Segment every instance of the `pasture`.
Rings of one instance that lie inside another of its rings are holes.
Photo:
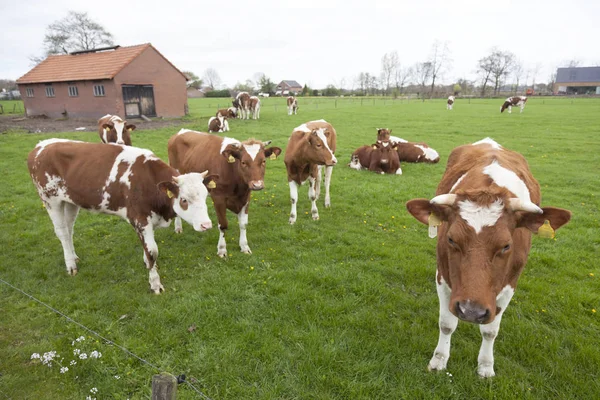
[[[185,375],[211,399],[514,399],[600,399],[598,339],[600,335],[600,190],[600,100],[530,98],[523,114],[499,114],[501,100],[457,100],[453,111],[445,110],[445,101],[398,101],[371,99],[300,99],[297,116],[287,116],[284,99],[264,98],[260,121],[230,121],[229,137],[269,140],[284,150],[292,129],[306,121],[323,118],[334,125],[338,133],[337,165],[333,172],[330,210],[319,200],[320,221],[312,221],[306,185],[299,189],[298,219],[294,227],[288,224],[290,201],[283,156],[267,161],[266,188],[252,195],[247,236],[253,255],[239,253],[237,218],[229,212],[228,259],[217,258],[218,228],[200,234],[184,223],[182,235],[174,235],[173,226],[155,232],[159,251],[158,265],[165,292],[159,296],[151,295],[138,238],[125,220],[81,211],[75,226],[74,244],[80,259],[78,276],[67,276],[60,244],[28,174],[26,155],[46,135],[11,132],[0,136],[0,162],[3,180],[0,196],[0,277],[168,372]],[[425,369],[438,340],[438,302],[435,287],[435,241],[427,237],[427,227],[414,220],[405,209],[406,200],[433,197],[451,149],[489,136],[525,156],[542,189],[542,205],[571,209],[574,218],[551,240],[534,237],[529,259],[512,302],[505,313],[495,347],[495,378],[480,380],[476,372],[481,337],[477,326],[460,322],[454,336],[447,372],[431,373]],[[151,377],[158,371],[110,345],[0,282],[0,399],[83,399],[96,387],[98,399],[149,399]],[[393,128],[392,134],[413,141],[424,141],[440,153],[440,164],[402,164],[403,176],[381,175],[347,168],[351,152],[361,145],[373,143],[380,127]],[[167,161],[167,141],[180,127],[133,131],[133,145],[148,148]],[[62,375],[57,364],[48,369],[30,355],[55,350],[68,366],[76,347],[102,351],[102,359],[80,360]],[[205,131],[208,118],[225,99],[190,100],[191,115],[183,119],[181,127]],[[68,132],[51,136],[98,142],[97,132]],[[179,385],[178,399],[200,398],[187,385]],[[71,342],[83,334],[86,345]],[[215,226],[214,211],[209,201],[210,214]]]

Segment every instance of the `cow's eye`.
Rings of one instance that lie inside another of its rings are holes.
[[[452,238],[448,237],[448,243],[453,246],[456,246],[456,244],[453,240]]]
[[[186,204],[187,203],[187,199],[183,198],[180,199],[183,204]]]
[[[508,244],[502,249],[502,253],[508,252],[507,251],[511,248],[510,244]]]

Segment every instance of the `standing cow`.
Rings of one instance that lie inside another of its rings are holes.
[[[415,199],[407,202],[407,209],[417,220],[429,226],[429,237],[438,236],[437,247],[437,274],[436,281],[440,307],[439,316],[439,341],[428,366],[428,370],[444,370],[450,355],[450,340],[459,320],[480,324],[480,329],[483,339],[478,358],[478,373],[482,378],[495,376],[494,367],[493,345],[498,333],[502,316],[514,293],[518,279],[526,263],[531,245],[531,232],[536,233],[547,220],[552,229],[556,230],[569,221],[572,214],[567,210],[550,207],[540,208],[541,196],[539,184],[531,174],[526,160],[522,155],[504,148],[491,139],[487,138],[472,145],[458,147],[450,154],[446,170],[433,199]]]
[[[211,197],[213,201],[219,224],[220,236],[218,244],[218,257],[225,257],[227,253],[225,238],[225,233],[228,227],[228,221],[226,215],[227,209],[237,214],[240,231],[239,243],[241,252],[251,254],[251,250],[248,244],[246,232],[251,191],[258,191],[264,189],[264,179],[266,162],[266,158],[275,158],[281,153],[281,149],[277,147],[267,147],[272,141],[263,142],[252,139],[241,142],[234,139],[183,129],[179,133],[171,138],[168,143],[169,162],[171,166],[182,172],[191,172],[203,170],[207,170],[219,176],[219,184],[211,190]],[[175,226],[175,231],[180,233],[182,229],[180,220],[176,219]]]
[[[131,146],[132,142],[131,141],[130,134],[136,127],[134,124],[129,124],[118,116],[107,114],[98,120],[99,135],[103,143],[113,143]]]
[[[451,95],[450,95],[447,100],[447,110],[451,110],[453,109],[453,105],[455,101],[455,96]]]
[[[133,147],[88,143],[59,139],[48,139],[39,143],[28,155],[28,166],[31,177],[53,223],[55,232],[62,244],[67,272],[72,275],[78,274],[77,263],[79,259],[75,252],[73,244],[73,230],[75,221],[80,208],[102,213],[120,216],[132,225],[142,243],[145,264],[149,272],[149,281],[152,291],[157,294],[164,290],[157,271],[158,248],[154,238],[154,228],[167,227],[175,216],[183,218],[199,232],[213,227],[207,213],[206,198],[209,192],[203,183],[216,177],[207,175],[207,171],[182,175],[159,159],[150,151]]]
[[[431,163],[435,163],[439,162],[439,153],[425,143],[421,142],[410,142],[398,137],[389,135],[392,131],[385,128],[378,128],[377,141],[380,142],[389,141],[393,143],[397,149],[400,162],[407,162],[416,163],[420,162]]]
[[[332,125],[323,120],[309,121],[295,128],[288,142],[284,161],[286,165],[292,206],[288,223],[295,224],[297,215],[298,187],[308,180],[309,184],[308,196],[312,204],[311,210],[313,220],[318,220],[319,216],[316,201],[319,197],[322,173],[322,169],[325,168],[325,207],[330,207],[330,184],[333,166],[338,162],[335,156],[336,142],[336,132]]]
[[[288,96],[287,99],[288,115],[297,114],[298,107],[297,100],[294,96]]]
[[[256,96],[251,96],[249,99],[249,110],[252,114],[252,118],[256,120],[256,119],[260,119],[260,107],[261,103],[259,98]]]
[[[208,122],[208,126],[209,132],[214,132],[219,133],[229,131],[229,127],[228,123],[227,118],[219,115],[220,116],[215,117],[211,117]]]
[[[233,107],[235,107],[238,112],[236,117],[243,119],[249,119],[250,96],[247,92],[240,92],[232,102]]]
[[[392,174],[401,175],[402,173],[396,146],[388,141],[381,142],[377,142],[371,146],[363,146],[354,151],[351,158],[351,162],[347,165],[352,169],[360,170],[364,168],[377,173],[384,174]]]
[[[525,96],[514,96],[507,98],[503,104],[500,109],[501,113],[505,111],[504,110],[508,109],[508,113],[512,113],[512,110],[511,110],[513,106],[519,106],[520,108],[520,112],[522,113],[524,109],[525,105],[527,101],[527,97]]]

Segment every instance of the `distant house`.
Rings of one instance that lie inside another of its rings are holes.
[[[279,84],[277,85],[275,95],[288,95],[292,94],[295,95],[301,93],[303,86],[296,81],[292,80],[284,80]]]
[[[595,94],[600,95],[600,67],[570,67],[568,68],[558,68],[556,79],[554,86],[554,93],[561,94]]]
[[[185,115],[187,111],[187,96],[186,83],[187,77],[150,44],[144,44],[128,47],[117,46],[77,52],[66,55],[54,55],[47,58],[16,81],[28,116],[45,115],[55,118],[63,116],[91,118],[98,118],[106,114],[114,114],[126,117],[152,116],[177,117]]]

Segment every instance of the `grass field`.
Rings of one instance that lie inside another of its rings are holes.
[[[77,277],[66,274],[61,247],[28,175],[25,158],[38,141],[49,136],[13,132],[0,136],[0,163],[3,179],[0,195],[0,277],[168,372],[185,375],[206,395],[213,399],[600,399],[598,339],[600,335],[600,189],[600,100],[530,99],[523,114],[499,114],[501,100],[458,100],[452,112],[446,111],[444,101],[411,102],[343,99],[300,104],[299,115],[287,117],[283,99],[264,99],[260,121],[232,121],[229,137],[269,139],[283,150],[293,128],[308,120],[326,118],[338,131],[338,161],[332,180],[332,207],[326,210],[319,200],[320,221],[312,221],[306,187],[301,187],[296,226],[288,225],[290,202],[283,158],[268,161],[265,190],[252,194],[248,232],[252,256],[239,253],[237,219],[229,213],[228,260],[216,257],[218,229],[199,234],[185,224],[183,235],[176,236],[171,228],[157,231],[160,273],[166,292],[160,296],[150,294],[141,248],[132,227],[116,217],[81,212],[75,226],[75,246],[81,259]],[[455,333],[447,373],[430,373],[425,369],[437,342],[438,301],[435,289],[435,241],[427,238],[427,230],[404,210],[407,199],[433,196],[452,148],[487,137],[524,154],[542,188],[542,205],[571,209],[573,220],[558,231],[556,241],[534,237],[529,260],[511,304],[504,316],[495,348],[496,377],[485,381],[476,375],[477,356],[481,340],[478,327],[462,322]],[[96,387],[98,399],[150,399],[152,375],[158,371],[97,338],[0,282],[0,399],[84,399]],[[346,168],[352,149],[374,141],[377,127],[393,128],[393,134],[414,141],[424,141],[439,151],[442,160],[437,165],[403,164],[403,176],[384,176]],[[56,362],[51,369],[30,358],[32,354],[56,350],[68,367],[74,348],[102,351],[102,358],[81,360],[62,375]],[[133,132],[134,145],[151,149],[166,161],[166,140],[180,128]],[[204,99],[190,101],[191,115],[183,121],[186,128],[205,130],[208,115],[226,100]],[[55,136],[97,142],[97,134],[76,132]],[[199,398],[188,386],[179,385],[178,399]],[[87,340],[72,345],[72,340],[83,335]]]
[[[5,114],[23,114],[24,112],[24,106],[22,101],[20,100],[0,100],[0,115]]]

